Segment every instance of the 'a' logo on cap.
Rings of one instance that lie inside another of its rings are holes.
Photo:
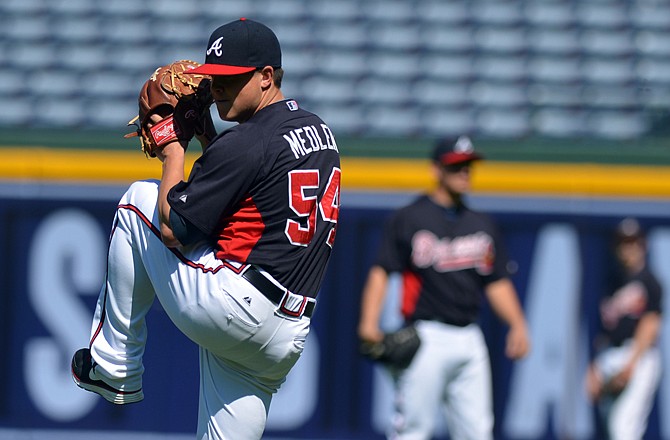
[[[206,55],[210,55],[214,50],[215,55],[219,58],[222,54],[222,46],[221,42],[223,38],[224,37],[220,37],[214,41],[208,50],[207,49]]]
[[[457,140],[454,147],[454,152],[459,153],[473,153],[474,149],[473,145],[469,137],[465,136],[460,136]]]

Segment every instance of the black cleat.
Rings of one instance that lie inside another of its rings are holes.
[[[72,360],[72,374],[74,382],[81,388],[98,394],[108,401],[115,404],[125,404],[138,402],[144,399],[142,388],[135,391],[126,391],[115,389],[99,379],[92,379],[90,376],[96,365],[92,359],[89,348],[82,348],[75,353]]]

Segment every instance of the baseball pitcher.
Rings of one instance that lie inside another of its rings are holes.
[[[71,365],[75,384],[118,405],[142,401],[143,356],[147,337],[145,317],[156,296],[176,326],[199,346],[200,384],[197,439],[258,440],[263,434],[271,399],[301,355],[335,237],[339,209],[341,172],[337,143],[325,122],[282,94],[281,83],[283,73],[280,44],[272,30],[260,23],[242,18],[217,28],[210,36],[203,65],[185,60],[157,69],[140,92],[137,134],[146,154],[162,161],[162,179],[134,182],[120,200],[110,235],[107,272],[94,315],[89,347],[76,352]],[[184,152],[193,136],[203,145],[202,155],[197,159],[187,180],[184,175]],[[213,102],[221,119],[239,123],[217,135],[208,112]]]

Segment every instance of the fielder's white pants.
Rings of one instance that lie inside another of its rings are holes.
[[[655,394],[659,386],[662,370],[662,365],[660,352],[655,346],[646,351],[638,361],[629,382],[622,392],[614,399],[603,398],[599,407],[605,417],[607,429],[611,440],[631,440],[642,439],[647,427],[649,415],[653,406]],[[606,349],[596,359],[596,367],[603,376],[604,380],[608,380],[623,369],[631,354],[631,344],[626,344],[622,346]]]
[[[271,399],[302,352],[310,326],[309,318],[291,319],[277,312],[277,307],[236,272],[237,265],[217,261],[212,249],[204,245],[172,250],[164,246],[158,233],[157,208],[158,181],[141,181],[133,184],[120,200],[110,237],[107,276],[98,301],[92,326],[91,354],[99,366],[96,371],[105,381],[118,389],[132,391],[141,388],[144,368],[142,362],[147,335],[145,317],[156,296],[171,320],[182,332],[199,346],[200,368],[200,384],[197,439],[257,440],[262,436]]]
[[[392,440],[428,440],[432,438],[436,423],[435,417],[437,408],[443,409],[450,437],[455,440],[492,440],[493,421],[491,376],[488,350],[480,326],[473,324],[462,328],[433,321],[418,321],[416,325],[421,339],[421,346],[409,367],[395,376],[396,397],[394,418],[388,438]]]

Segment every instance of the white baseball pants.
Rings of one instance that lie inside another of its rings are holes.
[[[432,438],[436,423],[435,417],[438,408],[443,409],[450,437],[455,440],[489,440],[493,438],[492,385],[488,350],[480,326],[473,324],[462,328],[433,321],[418,321],[416,325],[421,341],[421,346],[409,367],[399,373],[395,380],[396,396],[394,419],[388,436],[389,440],[428,440]]]
[[[605,417],[607,429],[612,440],[631,440],[642,439],[647,427],[649,415],[653,406],[655,394],[658,388],[662,372],[661,356],[658,348],[652,347],[645,352],[638,361],[629,382],[622,392],[615,399],[604,398],[600,406],[600,410]],[[614,347],[604,350],[596,359],[596,368],[602,373],[605,380],[609,379],[619,372],[630,358],[631,348],[630,343],[619,347]]]
[[[293,318],[281,314],[277,307],[240,275],[243,265],[217,260],[212,249],[205,245],[170,250],[161,243],[157,220],[158,181],[141,181],[133,184],[120,200],[110,237],[107,276],[96,307],[92,328],[91,353],[98,366],[96,371],[103,380],[118,389],[132,391],[141,388],[144,368],[142,362],[147,335],[145,317],[156,296],[171,320],[182,332],[200,347],[200,383],[197,439],[257,440],[262,436],[271,399],[302,352],[310,326],[309,317]]]

